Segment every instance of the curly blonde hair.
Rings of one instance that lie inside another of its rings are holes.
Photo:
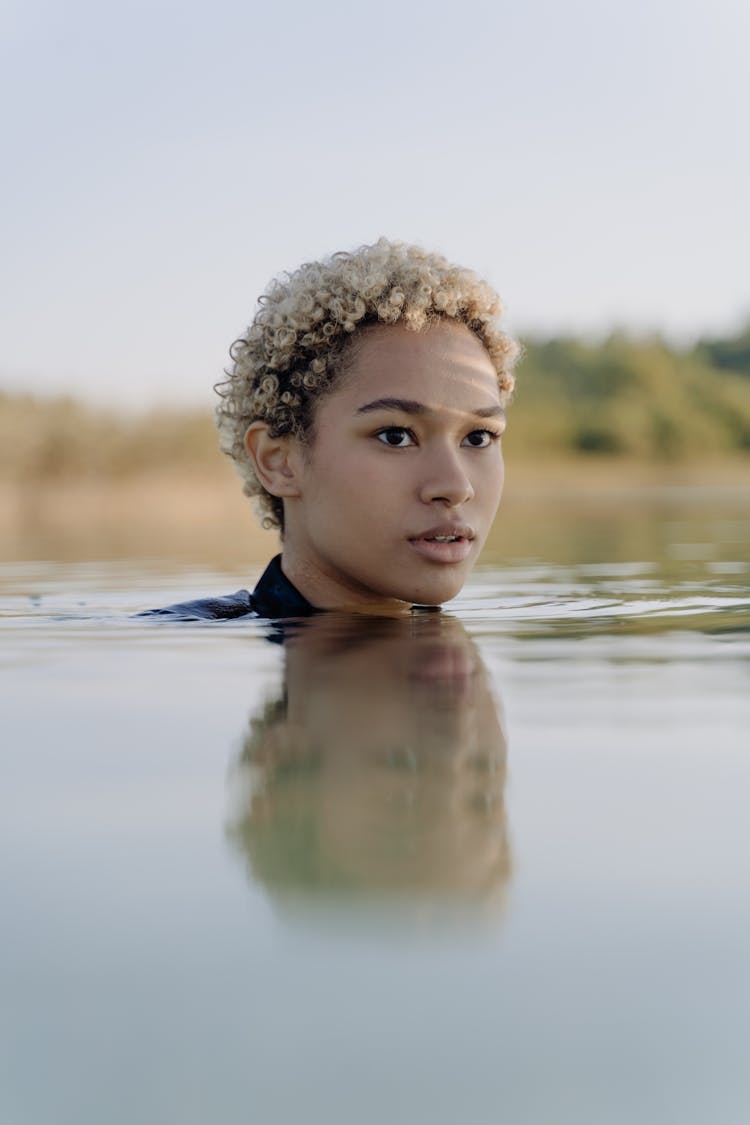
[[[503,308],[496,292],[475,274],[421,248],[382,239],[374,244],[306,264],[270,284],[245,335],[236,340],[229,351],[233,364],[216,388],[221,400],[215,412],[222,451],[235,461],[247,496],[256,497],[264,527],[284,528],[283,502],[263,489],[245,445],[245,435],[252,421],[266,421],[273,437],[291,433],[305,441],[312,441],[315,403],[334,386],[346,368],[347,353],[357,332],[369,326],[401,324],[417,332],[444,318],[466,325],[483,343],[495,367],[503,402],[509,399],[514,386],[513,368],[519,347],[497,324]]]

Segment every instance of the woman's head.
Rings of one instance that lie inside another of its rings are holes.
[[[265,524],[284,528],[283,500],[265,491],[244,441],[248,428],[253,422],[264,422],[274,436],[290,434],[307,443],[313,438],[316,403],[342,380],[363,330],[374,325],[396,325],[418,332],[444,320],[464,325],[481,341],[497,374],[501,400],[509,398],[513,388],[513,365],[519,349],[498,325],[502,304],[493,289],[473,273],[419,248],[381,239],[376,244],[306,265],[270,285],[247,332],[231,348],[233,363],[226,380],[217,386],[221,401],[216,411],[222,449],[235,461],[247,495],[258,497]]]

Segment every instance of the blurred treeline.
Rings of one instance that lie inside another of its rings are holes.
[[[41,397],[0,392],[0,477],[26,482],[90,478],[116,480],[158,471],[178,475],[211,473],[219,459],[216,433],[209,410],[154,409],[142,414],[119,413],[113,409],[99,408],[69,397]]]
[[[743,331],[726,339],[704,339],[688,350],[673,349],[661,338],[635,340],[617,332],[599,344],[567,338],[526,341],[526,354],[518,373],[518,388],[509,426],[508,445],[516,456],[567,455],[610,457],[621,455],[654,462],[675,461],[701,455],[750,455],[750,321]]]
[[[527,339],[507,439],[508,453],[520,461],[540,458],[601,460],[625,457],[647,462],[677,462],[698,456],[750,457],[750,325],[733,337],[701,340],[690,349],[678,350],[660,338],[634,339],[618,333],[597,344],[571,338]],[[151,473],[210,474],[222,463],[209,410],[159,409],[133,416],[90,406],[70,398],[42,398],[22,394],[0,393],[0,473],[6,480],[26,482],[89,478],[119,479]]]

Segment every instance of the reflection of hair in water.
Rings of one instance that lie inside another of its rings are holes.
[[[457,622],[437,616],[422,623],[332,621],[330,617],[313,621],[287,643],[286,688],[252,717],[231,777],[233,812],[226,831],[247,862],[249,873],[276,897],[356,899],[434,899],[449,903],[498,903],[511,872],[503,798],[506,751],[504,734],[477,651]]]

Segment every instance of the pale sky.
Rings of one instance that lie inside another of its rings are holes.
[[[678,339],[737,328],[750,312],[750,147],[748,143],[750,7],[746,0],[506,0],[267,3],[132,0],[126,5],[87,0],[3,0],[0,65],[3,129],[0,361],[1,385],[37,391],[67,391],[134,405],[171,400],[210,404],[233,338],[244,329],[270,277],[318,255],[387,237],[419,242],[487,275],[505,299],[509,327],[519,332],[603,332],[615,326],[663,331]]]

